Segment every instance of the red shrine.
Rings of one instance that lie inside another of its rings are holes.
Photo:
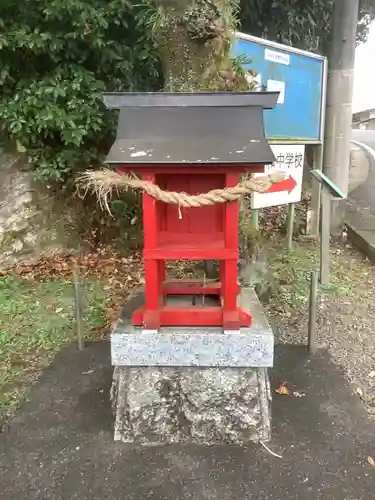
[[[264,165],[274,162],[274,156],[264,136],[263,109],[275,108],[278,92],[256,92],[252,93],[170,93],[134,94],[126,93],[104,94],[107,107],[120,109],[117,137],[105,162],[124,172],[137,172],[145,180],[154,183],[164,190],[194,194],[205,193],[211,190],[235,186],[244,172],[264,172]],[[147,194],[143,194],[144,255],[145,277],[145,305],[132,314],[132,323],[153,331],[166,326],[216,326],[228,331],[251,325],[251,313],[236,304],[240,288],[237,277],[239,202],[222,203],[204,207],[188,208],[162,202]],[[170,281],[166,275],[166,260],[219,260],[220,266],[220,279],[216,281]],[[191,298],[191,304],[175,305],[168,303],[168,297],[186,296]],[[196,306],[196,296],[211,298]]]

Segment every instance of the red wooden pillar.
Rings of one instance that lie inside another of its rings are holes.
[[[145,275],[145,311],[143,317],[143,322],[145,329],[155,330],[160,327],[161,284],[160,279],[160,270],[159,263],[156,259],[145,257],[144,263]],[[156,199],[144,193],[143,196],[143,216],[144,238],[144,246],[151,250],[157,248],[157,224]],[[155,183],[155,175],[149,174],[144,174],[143,179],[150,182]]]
[[[233,250],[236,254],[236,259],[225,259],[222,264],[223,266],[224,282],[222,283],[223,307],[223,326],[225,330],[235,330],[240,328],[241,324],[239,311],[237,307],[237,294],[238,290],[237,281],[238,238],[238,229],[239,203],[236,201],[225,204],[224,230],[225,248],[229,250]],[[225,179],[225,183],[226,187],[232,187],[236,185],[238,181],[238,175],[234,174],[226,174]]]

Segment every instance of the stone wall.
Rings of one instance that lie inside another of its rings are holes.
[[[48,192],[46,188],[34,180],[29,168],[20,157],[2,152],[0,154],[0,266],[3,268],[13,264],[21,259],[35,258],[42,253],[57,249],[74,247],[76,238],[74,231],[74,224],[72,216],[64,203],[59,203],[55,196]]]

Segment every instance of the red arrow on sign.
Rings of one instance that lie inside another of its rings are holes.
[[[295,180],[292,176],[289,176],[288,178],[277,182],[271,185],[265,192],[266,193],[274,193],[279,192],[286,191],[290,194],[295,187],[297,186],[297,182]]]

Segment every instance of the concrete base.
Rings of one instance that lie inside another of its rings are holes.
[[[111,338],[112,363],[115,367],[111,395],[115,418],[115,441],[151,445],[187,442],[201,444],[232,443],[244,443],[252,441],[269,441],[271,436],[270,415],[270,394],[267,368],[273,364],[273,334],[253,289],[243,289],[239,300],[251,310],[254,318],[252,327],[243,329],[238,332],[221,332],[216,329],[172,329],[162,328],[157,334],[136,329],[123,319],[118,323]]]

